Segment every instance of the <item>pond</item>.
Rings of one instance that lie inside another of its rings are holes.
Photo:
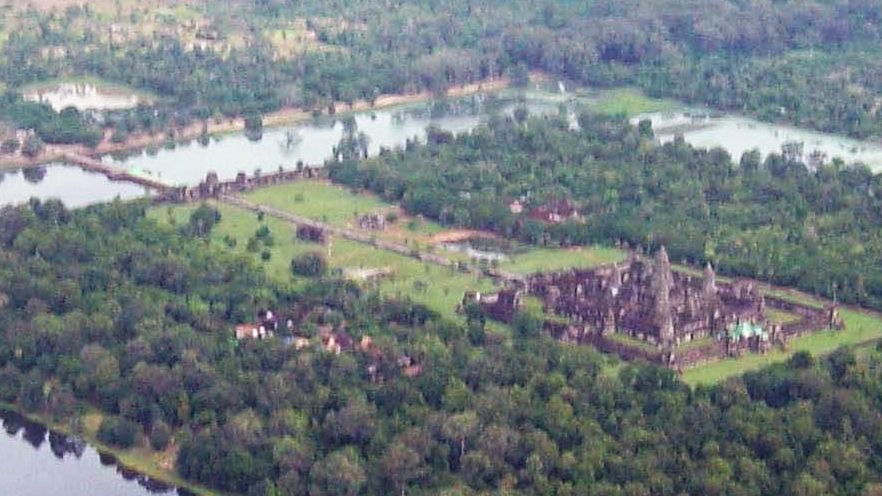
[[[172,149],[161,149],[152,154],[142,153],[120,159],[108,156],[103,159],[125,167],[137,168],[144,173],[171,184],[198,184],[210,170],[217,172],[220,179],[232,179],[241,171],[251,174],[257,169],[267,172],[280,168],[293,169],[299,160],[308,165],[320,165],[332,156],[332,151],[343,135],[343,123],[338,119],[322,118],[284,128],[266,128],[260,141],[251,141],[242,133],[227,135],[203,145],[195,141],[185,144],[179,144]],[[424,138],[428,126],[432,125],[447,131],[458,133],[472,129],[495,113],[511,113],[518,104],[515,97],[493,98],[481,94],[470,97],[449,101],[440,101],[358,113],[354,115],[358,130],[366,134],[369,140],[369,154],[376,155],[381,147],[392,148],[405,145],[406,141],[415,137]],[[557,104],[531,99],[527,101],[527,109],[534,114],[557,112]]]
[[[707,148],[719,146],[727,150],[736,162],[740,160],[743,153],[757,148],[764,157],[771,153],[781,153],[784,143],[802,143],[805,160],[814,152],[821,152],[828,162],[837,156],[849,164],[861,161],[875,171],[882,170],[882,145],[856,140],[841,136],[781,125],[765,123],[741,116],[711,113],[704,110],[681,109],[677,111],[645,114],[636,117],[631,121],[635,123],[642,119],[651,119],[657,139],[662,143],[670,141],[678,134],[682,134],[686,142],[694,146]]]
[[[77,167],[60,164],[50,164],[45,166],[7,171],[0,170],[0,206],[23,203],[34,197],[44,200],[52,198],[59,199],[68,207],[75,208],[97,203],[110,201],[118,197],[125,200],[146,196],[148,191],[140,186],[125,182],[115,182],[100,174],[85,171]]]
[[[509,260],[511,255],[516,251],[515,247],[510,241],[479,237],[473,237],[457,242],[442,243],[440,246],[446,250],[466,255],[469,259],[485,262],[504,262]]]
[[[68,107],[73,107],[81,111],[93,110],[97,111],[106,110],[122,110],[136,107],[143,99],[138,95],[108,86],[85,82],[65,82],[52,85],[39,87],[24,92],[23,96],[27,100],[37,102],[43,102],[51,106],[54,110],[59,111]]]
[[[16,413],[0,409],[0,420],[4,429],[0,436],[0,458],[3,462],[5,476],[0,478],[0,495],[41,496],[53,495],[76,496],[91,496],[106,495],[121,496],[174,495],[187,496],[191,494],[119,467],[112,457],[103,455],[81,441],[49,430],[39,424],[31,422]]]

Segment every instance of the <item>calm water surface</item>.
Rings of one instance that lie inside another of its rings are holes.
[[[129,183],[111,181],[103,175],[84,171],[77,167],[60,164],[50,164],[45,166],[20,170],[0,171],[0,206],[23,203],[34,197],[44,200],[52,198],[59,199],[70,208],[86,206],[91,204],[110,201],[118,197],[124,200],[137,198],[145,195],[149,192],[143,187]]]
[[[128,167],[171,184],[198,184],[209,171],[217,172],[221,179],[233,179],[240,170],[252,175],[255,170],[269,171],[294,168],[299,160],[308,165],[320,165],[332,156],[333,150],[343,135],[343,125],[340,120],[321,119],[285,128],[266,128],[260,141],[251,141],[242,134],[224,136],[204,146],[194,141],[171,149],[162,149],[152,154],[143,153],[122,159],[107,157],[103,159],[124,167]],[[408,139],[425,137],[427,127],[434,126],[455,133],[465,132],[472,129],[495,113],[510,113],[517,105],[513,98],[497,99],[479,95],[459,100],[412,105],[404,108],[396,108],[356,113],[354,117],[359,131],[365,133],[369,139],[369,154],[376,155],[381,147],[392,148],[404,145]],[[530,99],[526,104],[532,114],[557,112],[556,104]],[[289,136],[295,138],[289,146]]]
[[[740,160],[743,153],[753,149],[758,149],[764,157],[771,153],[780,153],[783,145],[788,142],[803,143],[805,157],[816,150],[826,155],[828,161],[838,157],[842,159],[848,164],[859,162],[865,164],[875,171],[882,170],[882,145],[851,139],[845,137],[781,125],[770,124],[739,116],[729,115],[713,115],[701,110],[679,110],[674,112],[646,114],[635,118],[634,122],[647,118],[651,120],[657,137],[662,143],[670,141],[678,134],[682,134],[687,142],[694,146],[707,148],[719,146],[727,150],[736,162]]]
[[[103,456],[80,441],[49,431],[42,426],[28,421],[15,413],[0,410],[0,422],[4,428],[0,435],[0,458],[3,464],[3,475],[0,479],[0,495],[7,496],[146,496],[151,495],[184,496],[188,494],[116,466],[112,457]]]
[[[45,103],[51,106],[54,110],[59,111],[68,107],[73,107],[81,111],[90,110],[115,110],[135,108],[141,100],[139,96],[90,83],[60,83],[55,85],[26,92],[23,96],[26,100]]]

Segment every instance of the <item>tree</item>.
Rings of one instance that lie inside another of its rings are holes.
[[[139,428],[135,423],[127,419],[113,415],[104,417],[97,432],[97,437],[99,441],[114,446],[124,448],[128,448],[134,445],[135,443]]]
[[[466,440],[476,433],[479,422],[475,412],[468,411],[447,417],[442,425],[441,431],[443,436],[450,442],[455,443],[458,449],[460,457],[464,456],[466,449]]]
[[[421,456],[412,449],[400,442],[391,445],[386,451],[380,461],[380,465],[383,475],[389,480],[396,491],[404,495],[407,484],[424,476],[428,471]]]
[[[204,237],[208,236],[215,225],[221,221],[221,213],[215,208],[205,203],[200,204],[190,215],[187,228],[187,233],[193,236]]]
[[[11,137],[3,140],[2,144],[0,144],[0,153],[8,154],[12,154],[17,151],[21,145],[20,141],[17,138]]]
[[[318,277],[323,275],[327,270],[327,262],[323,255],[317,252],[308,252],[293,258],[291,262],[291,269],[294,275],[309,277]]]
[[[348,447],[333,452],[315,464],[310,474],[310,495],[321,496],[356,496],[364,486],[367,480],[361,458],[354,448]]]
[[[22,152],[25,156],[33,158],[37,156],[42,152],[45,147],[43,140],[35,134],[31,134],[26,137],[22,146]]]

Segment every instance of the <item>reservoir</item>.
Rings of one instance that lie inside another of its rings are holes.
[[[179,490],[117,466],[112,457],[102,455],[81,441],[48,430],[39,424],[33,423],[15,413],[0,409],[0,421],[4,431],[0,433],[0,457],[4,464],[4,475],[0,480],[0,494],[11,496],[42,496],[59,495],[70,496],[147,496],[152,495],[187,496],[192,493]]]
[[[681,109],[676,111],[645,114],[631,120],[635,123],[642,119],[651,119],[656,137],[663,143],[673,140],[677,134],[682,134],[686,142],[696,147],[703,148],[721,147],[728,151],[736,163],[747,150],[758,149],[764,158],[771,153],[780,153],[784,144],[790,142],[803,144],[804,159],[814,152],[818,152],[824,156],[827,163],[838,156],[847,164],[862,163],[870,167],[874,172],[882,170],[882,145],[784,125],[766,123],[740,116],[723,114],[715,114],[705,110]]]
[[[57,163],[25,169],[0,170],[0,206],[23,203],[34,197],[44,200],[51,199],[59,199],[68,207],[75,208],[113,200],[118,197],[123,200],[133,199],[144,196],[149,193],[145,188],[131,183],[110,181],[105,175],[85,171],[80,168]]]
[[[210,172],[215,170],[221,180],[232,180],[239,171],[249,174],[296,168],[298,161],[308,165],[319,165],[332,157],[334,148],[344,134],[343,116],[317,118],[283,127],[265,128],[260,140],[249,140],[243,132],[214,137],[204,144],[193,141],[148,151],[137,151],[125,156],[104,156],[101,160],[172,185],[196,185]],[[602,93],[583,90],[562,93],[545,89],[526,90],[508,90],[492,95],[480,94],[449,100],[440,100],[362,112],[352,114],[358,131],[366,136],[369,154],[375,155],[383,148],[403,147],[411,138],[423,139],[429,125],[454,133],[466,132],[497,115],[509,115],[521,104],[533,115],[557,113],[561,105],[566,107],[571,123],[575,127],[575,113],[581,105],[589,108],[602,97]],[[681,133],[687,142],[697,147],[724,147],[737,162],[745,151],[757,148],[763,154],[780,153],[782,145],[789,142],[802,142],[806,158],[814,151],[820,152],[828,161],[840,156],[847,164],[863,162],[875,171],[882,170],[882,146],[839,136],[762,122],[743,117],[682,108],[676,110],[638,115],[631,120],[651,119],[658,141],[664,143]],[[145,196],[143,187],[121,182],[112,182],[103,176],[60,164],[52,164],[44,167],[0,173],[0,206],[25,202],[33,196],[42,199],[57,198],[72,208],[108,201],[118,197],[124,200]]]

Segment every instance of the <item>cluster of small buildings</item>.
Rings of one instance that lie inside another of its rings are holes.
[[[528,209],[521,200],[514,200],[509,205],[509,211],[514,214],[519,215],[525,212],[527,218],[548,224],[558,224],[569,220],[578,221],[582,218],[576,205],[568,199],[557,199],[533,207]]]
[[[407,377],[418,377],[422,372],[422,365],[409,355],[398,355],[392,358],[388,357],[374,343],[372,338],[366,335],[357,341],[346,331],[344,325],[334,326],[327,323],[317,326],[314,338],[298,335],[296,318],[281,318],[271,310],[259,312],[257,320],[253,323],[237,325],[234,329],[235,339],[239,342],[257,340],[277,339],[298,351],[316,345],[326,352],[336,355],[343,353],[360,353],[368,357],[368,364],[365,371],[373,382],[382,382],[385,378],[384,371],[389,370],[389,363],[394,362],[394,370]],[[280,332],[281,323],[284,323],[284,329],[288,332]]]

